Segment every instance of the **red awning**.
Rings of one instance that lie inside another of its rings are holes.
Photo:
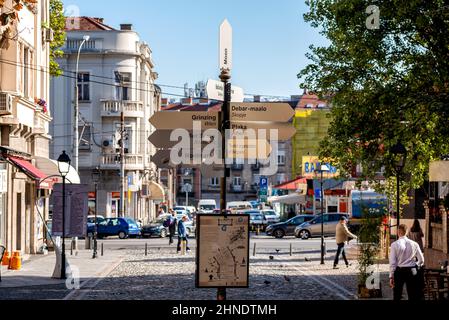
[[[289,181],[279,185],[273,187],[273,189],[284,190],[288,190],[295,191],[299,189],[301,189],[300,186],[301,185],[307,185],[307,179],[305,178],[297,178],[297,179]]]
[[[21,170],[31,178],[37,181],[38,183],[41,182],[37,187],[39,189],[52,189],[53,184],[53,180],[49,179],[48,179],[44,181],[41,181],[47,177],[45,173],[44,173],[34,166],[29,161],[25,160],[15,157],[12,156],[8,156],[8,159]]]

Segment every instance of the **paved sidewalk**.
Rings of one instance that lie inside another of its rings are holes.
[[[57,279],[53,279],[52,275],[55,267],[56,259],[55,253],[53,252],[47,255],[41,255],[31,256],[31,258],[23,263],[21,270],[17,271],[7,270],[6,267],[2,267],[2,282],[0,282],[0,299],[61,299],[71,292],[66,285],[66,280]],[[79,283],[81,287],[88,283],[108,275],[112,271],[113,267],[119,264],[125,257],[125,251],[107,251],[104,256],[100,256],[96,259],[92,259],[92,250],[80,250],[77,255],[70,255],[70,251],[67,252],[67,258],[71,266],[79,270]]]

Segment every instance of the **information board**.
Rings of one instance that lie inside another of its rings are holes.
[[[197,229],[196,284],[197,288],[248,288],[249,284],[249,215],[240,215],[234,214],[225,216],[223,215],[211,215],[201,214],[197,216]]]

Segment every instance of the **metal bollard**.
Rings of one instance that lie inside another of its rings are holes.
[[[254,243],[253,254],[253,256],[256,256],[256,243]]]
[[[103,256],[104,252],[104,247],[102,242],[101,244],[101,256]]]
[[[292,245],[290,242],[290,256],[292,256]]]
[[[73,253],[73,240],[71,241],[70,250],[70,254],[72,257]]]
[[[187,244],[186,240],[183,239],[181,243],[181,255],[186,255],[186,244]]]
[[[148,245],[149,244],[145,243],[145,256],[149,255],[148,254]]]

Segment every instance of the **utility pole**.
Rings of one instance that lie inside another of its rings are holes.
[[[121,136],[120,155],[120,210],[119,217],[124,217],[125,215],[125,151],[124,147],[125,137],[125,119],[123,109],[123,104],[121,100],[121,107],[122,109],[121,113],[120,132]]]

